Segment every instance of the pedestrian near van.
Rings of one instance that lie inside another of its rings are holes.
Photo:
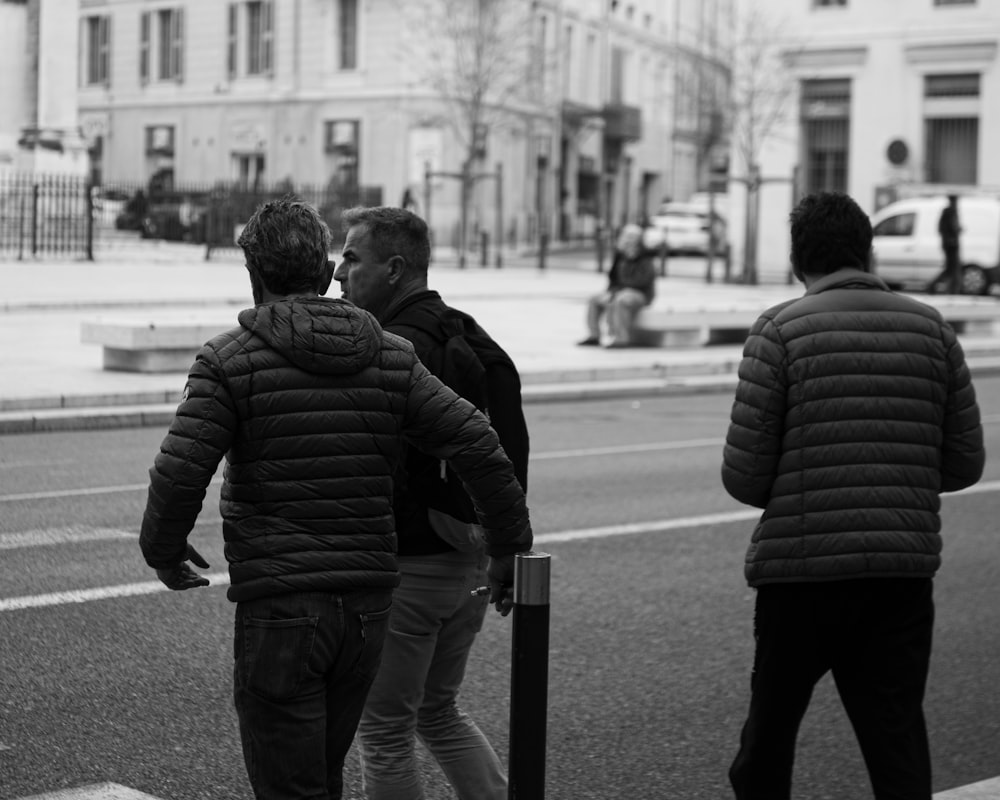
[[[960,255],[960,238],[962,230],[959,219],[957,206],[958,196],[954,194],[949,194],[948,201],[939,218],[938,230],[944,255],[944,267],[942,273],[934,282],[933,286],[943,283],[948,293],[953,294],[962,294],[962,269]]]
[[[894,292],[870,271],[872,229],[868,218],[847,194],[825,193],[805,197],[791,213],[791,261],[794,274],[805,286],[805,296],[768,309],[755,322],[746,340],[724,453],[721,481],[738,501],[763,509],[746,555],[745,577],[756,593],[750,707],[729,777],[738,800],[790,798],[796,736],[816,682],[830,670],[862,751],[877,800],[931,800],[931,762],[922,704],[928,674],[934,613],[932,580],[941,562],[940,493],[964,489],[981,479],[985,458],[980,414],[966,361],[955,334],[936,309]]]
[[[393,590],[399,580],[392,502],[394,469],[410,444],[448,463],[463,479],[476,503],[492,557],[486,572],[491,601],[503,605],[512,585],[514,553],[530,548],[531,536],[523,490],[486,417],[428,373],[406,340],[383,331],[374,317],[345,300],[322,298],[333,278],[330,231],[312,206],[285,199],[268,202],[255,212],[240,235],[255,306],[238,314],[239,326],[205,343],[191,368],[183,397],[153,465],[139,542],[145,559],[168,588],[182,590],[209,584],[187,564],[209,566],[187,541],[218,463],[226,459],[220,506],[230,580],[229,599],[235,602],[234,695],[248,777],[257,799],[342,798],[342,768],[381,656]]]
[[[487,598],[473,593],[485,581],[486,553],[471,500],[455,476],[443,469],[440,460],[411,448],[396,479],[395,513],[399,538],[400,584],[395,593],[381,667],[371,688],[359,728],[364,791],[369,800],[417,800],[424,797],[414,745],[418,736],[440,766],[460,800],[506,800],[507,776],[495,751],[477,725],[456,703],[470,652],[487,611]],[[529,438],[521,402],[520,376],[512,360],[472,317],[447,305],[428,285],[430,246],[427,225],[420,217],[402,208],[353,208],[342,214],[346,234],[342,261],[335,274],[345,298],[374,314],[383,329],[408,339],[429,371],[486,413],[512,463],[520,486],[526,490]]]

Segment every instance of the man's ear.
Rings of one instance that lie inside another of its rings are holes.
[[[317,291],[320,296],[325,296],[332,282],[335,270],[335,263],[331,260],[327,260],[326,264],[321,273],[319,283],[317,287]]]
[[[388,270],[387,274],[388,282],[392,285],[400,283],[404,276],[406,267],[406,261],[402,256],[394,255],[386,262]]]

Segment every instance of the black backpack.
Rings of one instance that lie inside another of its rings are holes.
[[[484,332],[470,315],[447,306],[439,314],[433,309],[416,305],[403,311],[392,321],[390,328],[408,328],[433,340],[436,344],[434,363],[427,364],[429,369],[458,394],[489,417],[491,399],[488,392],[488,370],[503,368],[516,369],[508,354]],[[465,522],[477,522],[477,517],[471,500],[466,493],[458,476],[442,462],[440,471],[434,478],[422,480],[420,489],[424,494],[428,506]],[[412,341],[416,341],[416,334],[403,334]]]

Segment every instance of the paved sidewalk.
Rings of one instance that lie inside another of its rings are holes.
[[[185,373],[139,374],[103,370],[101,346],[81,343],[81,325],[86,319],[157,321],[174,317],[218,323],[220,331],[236,324],[237,311],[250,305],[250,286],[238,251],[224,251],[206,263],[202,247],[150,243],[102,256],[100,262],[0,262],[0,357],[5,368],[0,390],[0,433],[164,423],[171,417],[186,379]],[[737,345],[690,348],[643,348],[612,350],[575,345],[584,336],[585,299],[605,286],[606,275],[598,274],[593,260],[581,255],[540,271],[531,258],[508,257],[505,269],[470,267],[460,271],[452,261],[442,257],[432,266],[428,284],[453,304],[474,315],[509,352],[522,372],[526,401],[629,395],[679,391],[731,390],[742,348]],[[674,259],[668,267],[669,277],[658,279],[656,308],[687,312],[724,308],[766,307],[802,293],[801,287],[778,284],[753,287],[703,282],[703,261]],[[1000,369],[1000,339],[967,343],[971,355]]]

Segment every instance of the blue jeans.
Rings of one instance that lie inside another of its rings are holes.
[[[234,695],[248,777],[258,800],[340,800],[343,791],[342,766],[354,736],[369,687],[378,669],[390,611],[391,592],[379,590],[341,594],[303,593],[274,596],[237,604],[234,643]]]
[[[420,737],[445,774],[460,800],[507,800],[507,778],[498,757],[474,721],[458,707],[456,700],[463,680],[469,653],[488,608],[488,597],[470,595],[472,589],[486,584],[486,558],[480,553],[451,552],[438,555],[400,558],[401,583],[395,592],[382,665],[371,690],[358,731],[363,767],[364,789],[368,800],[422,800],[423,795],[415,753],[415,735]]]

